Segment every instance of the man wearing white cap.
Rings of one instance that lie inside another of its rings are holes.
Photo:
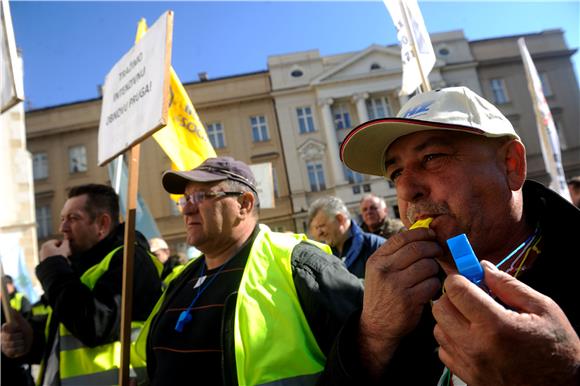
[[[557,194],[535,182],[526,180],[526,150],[509,121],[493,106],[467,88],[453,87],[417,95],[407,102],[396,117],[369,121],[352,130],[341,146],[341,158],[348,167],[360,173],[384,176],[394,182],[403,221],[408,228],[419,220],[432,219],[430,229],[420,228],[394,235],[368,259],[366,268],[365,295],[362,311],[348,320],[331,353],[322,382],[326,385],[372,384],[441,385],[577,385],[580,379],[580,318],[578,273],[580,269],[576,241],[580,232],[580,211]],[[484,270],[483,287],[479,287],[457,273],[457,269],[445,241],[462,233],[466,234]]]
[[[153,238],[149,240],[150,252],[154,254],[163,266],[163,270],[161,274],[161,279],[163,280],[172,272],[174,268],[180,265],[179,256],[175,255],[171,255],[169,247],[165,240],[161,238]]]

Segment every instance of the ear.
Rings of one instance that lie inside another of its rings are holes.
[[[110,233],[112,224],[113,223],[111,215],[107,213],[102,213],[97,220],[98,221],[99,233],[99,240],[101,240],[107,236]]]
[[[348,218],[342,213],[337,213],[335,216],[335,218],[338,224],[342,226],[343,225],[348,221]]]
[[[255,202],[255,198],[253,194],[249,192],[244,192],[242,196],[240,196],[240,214],[247,215],[247,214],[251,214],[253,211],[254,206]]]
[[[518,191],[523,185],[527,174],[526,153],[525,146],[518,140],[514,139],[507,142],[501,147],[502,150],[507,181],[509,186],[512,191]]]

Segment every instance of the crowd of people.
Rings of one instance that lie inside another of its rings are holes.
[[[308,214],[308,235],[275,232],[260,222],[257,182],[247,164],[229,157],[210,158],[190,171],[166,171],[160,182],[168,193],[179,195],[187,242],[203,254],[186,262],[173,255],[164,239],[147,240],[136,231],[131,364],[131,375],[139,384],[284,385],[580,385],[580,307],[575,276],[580,264],[571,245],[580,232],[580,209],[541,184],[526,179],[526,148],[508,119],[491,104],[465,87],[453,87],[416,95],[406,103],[396,117],[377,119],[355,127],[341,145],[341,158],[347,167],[360,173],[387,177],[395,186],[401,219],[392,219],[383,198],[368,193],[359,202],[361,224],[339,197],[326,196],[312,202]],[[14,303],[13,321],[1,325],[2,381],[12,385],[30,384],[29,364],[41,363],[37,385],[109,385],[118,383],[124,224],[119,223],[118,197],[109,186],[91,184],[72,188],[61,212],[60,238],[42,244],[36,274],[45,292],[36,313]],[[467,236],[484,272],[483,286],[475,284],[459,273],[445,241],[461,233]],[[5,360],[25,376],[5,381]],[[574,203],[578,206],[578,178],[568,182]],[[410,229],[416,221],[431,219],[429,227]]]

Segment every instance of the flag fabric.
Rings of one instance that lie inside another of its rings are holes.
[[[123,154],[117,157],[116,162],[110,162],[108,165],[108,169],[110,180],[115,182],[113,187],[119,196],[120,213],[126,213],[128,188],[128,171],[127,166],[123,159]],[[161,237],[161,234],[151,213],[147,205],[139,192],[137,193],[137,205],[135,219],[135,228],[143,234],[148,240],[155,237]]]
[[[173,170],[190,170],[201,164],[206,158],[217,157],[207,135],[204,127],[187,93],[175,72],[171,66],[170,71],[170,93],[168,115],[168,122],[166,126],[153,134],[154,138],[171,160]],[[146,23],[143,18],[138,25],[137,42],[147,29]]]
[[[37,302],[39,296],[34,288],[30,274],[25,262],[25,258],[23,249],[19,243],[22,238],[22,234],[15,232],[5,232],[0,235],[0,261],[4,270],[4,274],[9,275],[13,278],[14,284],[18,291],[26,296],[31,303]]]
[[[542,153],[546,169],[551,179],[549,187],[571,202],[570,194],[567,185],[561,159],[560,143],[552,115],[544,95],[541,80],[527,48],[524,38],[519,38],[518,43],[525,69],[528,86],[536,117],[537,126]]]
[[[424,77],[426,84],[428,88],[428,75],[434,66],[436,59],[434,51],[423,18],[416,0],[383,0],[397,30],[397,37],[401,46],[401,52],[403,76],[402,79],[401,95],[411,95],[423,82]],[[418,57],[416,57],[412,46],[415,45]]]

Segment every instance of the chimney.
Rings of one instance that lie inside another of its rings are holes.
[[[198,75],[200,81],[203,82],[208,80],[208,77],[207,72],[199,72]]]

